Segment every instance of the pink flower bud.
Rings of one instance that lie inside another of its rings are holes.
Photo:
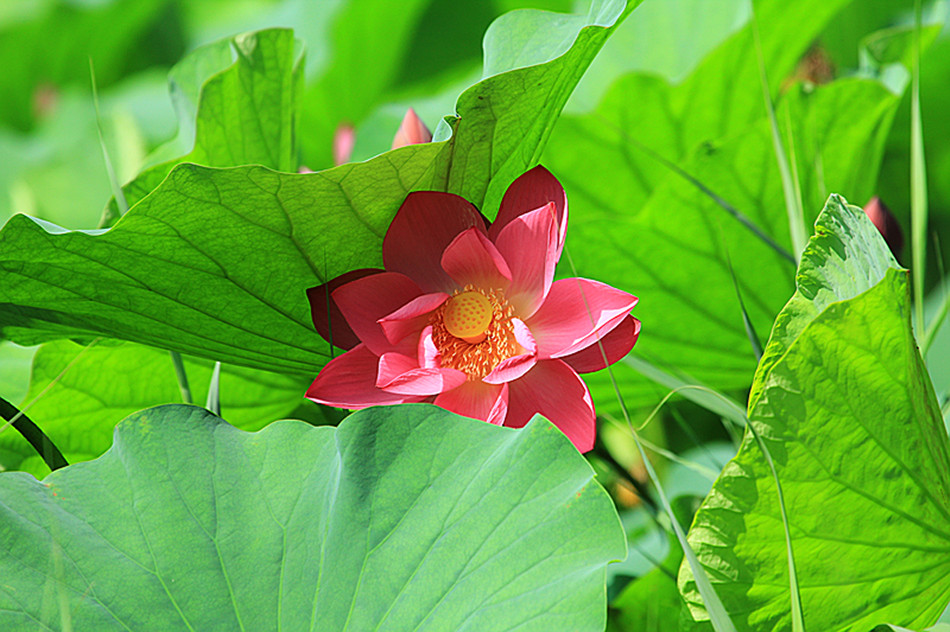
[[[412,108],[409,108],[406,113],[392,143],[392,149],[414,144],[426,143],[431,141],[432,135],[426,125],[421,121]]]
[[[343,122],[338,126],[333,139],[333,152],[334,164],[337,166],[348,162],[352,154],[355,142],[355,128],[349,123]]]
[[[864,206],[863,209],[885,240],[895,257],[899,259],[904,244],[904,240],[901,228],[899,224],[887,206],[881,201],[879,197],[875,196]]]

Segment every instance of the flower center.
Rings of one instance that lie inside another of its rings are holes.
[[[453,297],[449,300],[443,315],[443,321],[448,332],[455,337],[472,344],[481,343],[486,337],[486,331],[491,323],[493,314],[493,307],[490,301],[483,294],[473,291],[466,291]]]
[[[511,322],[513,310],[500,290],[484,290],[468,285],[439,307],[432,315],[433,341],[441,355],[440,362],[442,367],[460,370],[467,374],[470,380],[481,379],[487,375],[502,361],[523,352],[516,340]]]

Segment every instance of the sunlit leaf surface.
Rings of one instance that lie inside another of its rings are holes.
[[[362,411],[346,419],[338,429],[283,421],[251,435],[195,407],[165,406],[135,414],[118,426],[114,447],[100,459],[59,470],[40,483],[27,473],[0,473],[3,519],[0,523],[0,625],[4,629],[64,628],[67,618],[74,630],[180,629],[509,631],[604,630],[605,563],[624,556],[623,534],[612,503],[568,438],[540,417],[518,432],[463,418],[426,404]]]
[[[748,412],[774,459],[784,492],[806,627],[821,630],[864,630],[888,621],[916,629],[933,623],[944,609],[950,589],[950,447],[926,371],[911,330],[907,273],[896,264],[879,234],[861,210],[847,205],[840,196],[832,196],[816,224],[817,233],[804,254],[797,278],[798,289],[778,318],[753,386]],[[757,445],[748,433],[738,454],[725,468],[695,518],[689,537],[739,630],[785,630],[789,625],[788,570],[785,543],[774,480]],[[680,584],[696,618],[705,616],[687,567],[680,568]]]

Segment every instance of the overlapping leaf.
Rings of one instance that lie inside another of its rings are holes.
[[[6,630],[31,628],[93,630],[162,629],[506,631],[602,630],[605,623],[605,564],[625,554],[622,530],[610,498],[593,479],[593,471],[556,427],[538,417],[520,431],[490,426],[425,404],[360,411],[335,428],[280,421],[253,435],[239,431],[201,409],[170,405],[137,413],[117,427],[115,446],[100,459],[59,470],[40,483],[25,473],[0,473],[3,519],[0,523],[0,627]]]
[[[217,167],[258,164],[282,171],[296,172],[295,124],[302,79],[301,54],[292,32],[286,29],[273,29],[238,36],[209,44],[195,51],[176,66],[169,75],[180,126],[178,138],[159,150],[159,155],[168,155],[167,160],[146,170],[123,188],[127,204],[133,205],[157,187],[177,163],[190,162]],[[113,200],[110,207],[117,218],[117,208]],[[183,151],[185,155],[175,156],[176,151]]]
[[[863,631],[885,621],[917,629],[933,623],[947,604],[950,585],[950,448],[927,373],[916,347],[910,322],[907,278],[863,212],[833,195],[816,223],[817,232],[802,258],[796,293],[779,316],[753,386],[748,413],[774,459],[784,495],[807,629]],[[737,456],[727,465],[695,518],[689,537],[739,630],[785,630],[790,624],[789,582],[784,531],[773,476],[748,432]],[[680,568],[680,584],[696,618],[705,616],[688,569]]]
[[[116,422],[137,411],[161,404],[182,401],[169,352],[130,343],[98,343],[87,348],[68,341],[56,341],[40,346],[33,361],[30,389],[24,401],[31,404],[28,413],[71,463],[100,456],[111,444]],[[235,426],[247,430],[256,430],[272,420],[286,418],[302,401],[309,379],[280,375],[227,365],[222,368],[220,380],[221,410]],[[0,434],[0,463],[4,468],[26,470],[38,476],[48,474],[48,468],[19,434],[10,427]],[[185,364],[193,400],[202,403],[206,401],[213,362],[185,357]]]
[[[101,334],[251,367],[291,373],[313,374],[331,357],[328,345],[313,330],[304,291],[349,269],[379,265],[382,235],[406,194],[412,189],[440,189],[463,193],[477,203],[496,204],[503,189],[535,161],[560,110],[581,74],[626,8],[623,2],[597,3],[587,20],[572,22],[574,38],[564,54],[546,62],[530,44],[545,32],[513,32],[511,36],[525,43],[525,51],[508,64],[535,63],[490,77],[465,92],[459,99],[453,134],[449,141],[405,148],[362,163],[306,175],[275,173],[258,167],[218,170],[186,165],[178,167],[107,234],[63,232],[18,215],[0,232],[0,328],[5,336],[30,343],[56,337]],[[546,15],[555,25],[559,17]]]

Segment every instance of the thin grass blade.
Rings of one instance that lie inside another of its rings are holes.
[[[216,416],[221,417],[220,394],[220,384],[221,362],[215,362],[212,375],[210,380],[208,394],[206,402],[206,408]]]
[[[773,103],[771,97],[754,8],[754,3],[750,2],[752,9],[752,23],[764,100],[770,124],[773,145],[781,177],[795,261],[799,262],[807,241],[807,237],[800,191],[797,186],[791,170],[779,129]]]

